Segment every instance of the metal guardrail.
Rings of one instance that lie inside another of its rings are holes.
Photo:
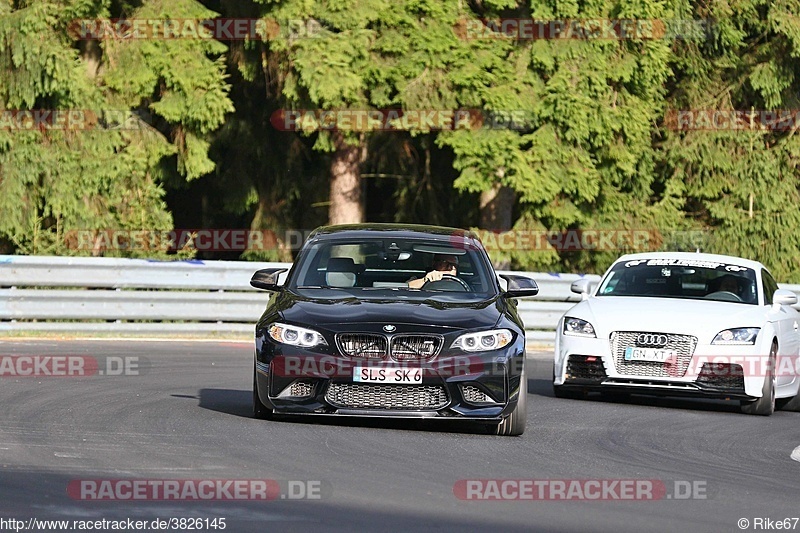
[[[290,266],[282,263],[259,263],[216,261],[160,261],[133,259],[44,257],[40,256],[0,256],[0,331],[125,332],[152,333],[251,333],[268,300],[269,294],[250,287],[249,281],[254,271],[262,268]]]
[[[35,256],[0,256],[0,331],[102,332],[123,333],[251,333],[268,300],[269,294],[250,287],[249,280],[255,270],[273,267],[291,267],[288,263],[213,261],[159,261],[136,259],[53,257]],[[528,341],[551,343],[554,339],[554,331],[560,316],[581,298],[570,291],[571,282],[584,277],[596,282],[601,277],[592,275],[504,272],[526,275],[535,279],[540,288],[539,296],[520,300],[518,308],[526,327]],[[780,286],[800,294],[800,284]]]

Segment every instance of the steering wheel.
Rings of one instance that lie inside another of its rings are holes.
[[[742,298],[736,294],[732,292],[728,291],[718,291],[707,294],[704,298],[708,299],[724,301],[743,302]]]
[[[422,289],[431,290],[459,291],[460,292],[469,292],[472,290],[465,281],[455,276],[447,274],[444,274],[441,280],[431,281],[427,281],[422,287]]]

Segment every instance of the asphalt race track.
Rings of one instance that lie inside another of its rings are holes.
[[[557,399],[552,396],[550,354],[529,354],[528,429],[522,438],[475,435],[462,425],[447,424],[318,419],[261,421],[250,418],[252,386],[252,346],[248,343],[22,340],[0,340],[0,530],[9,530],[9,519],[136,520],[203,519],[176,525],[172,530],[218,530],[222,517],[227,531],[495,531],[757,531],[786,518],[800,517],[800,463],[791,456],[800,443],[800,413],[778,412],[769,418],[741,415],[733,402],[634,398],[626,402]],[[268,488],[250,499],[231,499],[225,489],[214,489],[223,499],[198,501],[189,491],[167,500],[153,496],[152,487],[176,479],[181,491],[230,481],[229,487]],[[85,375],[43,376],[63,363]],[[564,500],[564,486],[586,491]],[[640,493],[632,498],[620,488],[633,483]],[[791,519],[780,527],[800,531],[800,522]],[[39,376],[22,376],[37,364]],[[507,501],[473,499],[478,497],[513,498]],[[598,500],[597,485],[609,490]]]

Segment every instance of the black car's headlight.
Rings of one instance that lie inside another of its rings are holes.
[[[272,323],[268,328],[268,334],[274,340],[281,343],[309,348],[321,345],[327,345],[327,343],[322,335],[316,331],[310,329],[279,323]]]
[[[596,338],[596,334],[594,328],[590,322],[577,318],[567,317],[564,319],[563,334],[568,335],[585,337]]]
[[[732,328],[721,331],[716,335],[711,344],[722,345],[750,345],[755,344],[757,336],[760,331],[760,328]]]
[[[506,329],[488,330],[487,331],[465,334],[458,337],[451,346],[451,348],[459,348],[465,351],[471,352],[496,350],[504,347],[511,343],[513,336],[512,332]]]

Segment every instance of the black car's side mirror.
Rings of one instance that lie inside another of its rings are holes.
[[[500,274],[500,276],[507,281],[507,290],[503,293],[503,297],[508,298],[516,298],[534,296],[538,294],[539,290],[538,286],[533,279],[523,276],[507,274]]]
[[[261,289],[272,291],[281,291],[282,287],[278,285],[278,280],[279,274],[288,270],[287,268],[268,268],[256,271],[251,278],[250,284],[254,287]]]

